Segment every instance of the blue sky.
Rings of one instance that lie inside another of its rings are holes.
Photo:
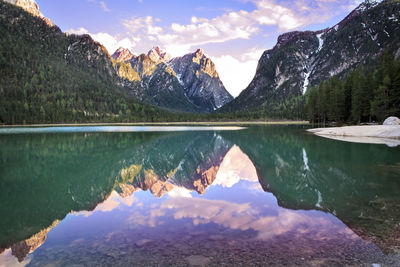
[[[248,85],[254,75],[258,61],[263,51],[273,47],[279,34],[295,30],[317,30],[333,26],[342,19],[354,8],[359,4],[360,0],[205,0],[199,1],[189,0],[58,0],[37,0],[41,12],[64,31],[75,33],[88,33],[107,48],[111,54],[120,46],[128,48],[136,54],[145,53],[154,46],[159,46],[175,56],[181,56],[187,53],[192,52],[201,47],[214,62],[226,88],[235,96]]]

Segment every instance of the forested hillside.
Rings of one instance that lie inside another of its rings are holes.
[[[318,86],[311,88],[308,95],[306,108],[307,118],[312,122],[318,123],[335,122],[357,123],[377,121],[382,122],[387,116],[400,116],[400,62],[393,57],[390,53],[384,53],[381,57],[378,67],[371,69],[367,69],[361,66],[348,75],[345,79],[341,80],[333,78],[322,83]]]
[[[271,49],[264,52],[258,63],[256,74],[247,88],[241,92],[237,98],[223,107],[218,111],[227,113],[232,112],[259,114],[255,116],[285,117],[290,119],[298,118],[304,107],[305,101],[304,94],[312,87],[335,76],[342,79],[359,66],[372,66],[376,64],[380,55],[385,51],[390,51],[394,55],[400,46],[400,0],[387,0],[385,1],[364,1],[345,18],[334,26],[318,31],[297,31],[285,33],[279,36],[276,45]],[[327,101],[323,104],[330,105]]]
[[[34,16],[20,8],[0,0],[0,76],[0,123],[10,124],[35,123],[90,122],[94,121],[109,122],[138,121],[164,121],[181,119],[187,115],[173,113],[140,103],[136,99],[135,83],[131,82],[127,88],[113,68],[110,57],[104,47],[94,41],[87,35],[82,36],[68,35],[61,32],[58,27],[48,25],[45,20]]]

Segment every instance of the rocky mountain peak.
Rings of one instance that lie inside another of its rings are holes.
[[[218,78],[219,76],[216,70],[215,65],[210,58],[209,58],[205,55],[203,50],[200,48],[199,47],[192,55],[192,62],[197,64],[200,65],[200,71],[212,77]]]
[[[204,51],[200,48],[195,51],[194,55],[196,58],[200,58],[204,56],[205,56],[204,53]]]
[[[118,62],[122,62],[129,61],[136,56],[128,49],[121,47],[117,49],[112,56],[112,58]]]
[[[47,18],[40,12],[38,4],[33,0],[4,0],[4,1],[20,7],[24,9],[26,11],[30,13],[35,16],[42,18],[49,26],[54,26],[50,19]]]
[[[156,46],[155,46],[148,52],[147,56],[152,60],[157,63],[160,62],[165,61],[163,62],[170,60],[172,57],[169,53],[161,49],[160,47]]]
[[[233,98],[226,90],[223,84],[220,80],[214,64],[211,59],[205,55],[202,49],[197,49],[194,53],[188,54],[182,57],[172,59],[169,63],[183,86],[187,97],[192,103],[206,112],[211,112],[231,101]]]

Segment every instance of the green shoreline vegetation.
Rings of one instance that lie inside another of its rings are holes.
[[[392,56],[392,54],[387,51],[380,56],[376,67],[369,69],[360,66],[341,80],[336,77],[321,83],[319,86],[313,87],[307,92],[308,96],[305,110],[307,118],[310,122],[325,124],[331,122],[337,122],[347,124],[357,124],[376,121],[381,122],[390,116],[400,116],[400,61]]]

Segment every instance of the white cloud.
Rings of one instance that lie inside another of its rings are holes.
[[[99,4],[97,5],[102,9],[103,9],[104,12],[111,12],[111,10],[109,9],[104,1],[97,2],[97,0],[88,0],[88,2]]]
[[[81,27],[77,29],[73,29],[67,30],[68,33],[80,35],[84,34],[88,34],[88,32],[85,28]]]
[[[149,211],[140,213],[136,211],[128,218],[127,224],[146,225],[152,227],[161,225],[166,216],[172,213],[175,220],[190,219],[194,225],[199,225],[213,223],[229,229],[245,231],[250,229],[257,232],[257,238],[265,241],[274,237],[290,233],[294,236],[303,235],[310,236],[314,239],[323,238],[331,238],[339,233],[346,238],[358,238],[355,234],[345,226],[331,219],[321,212],[316,213],[308,212],[301,212],[277,207],[275,203],[269,202],[265,203],[263,210],[271,210],[274,212],[264,212],[248,203],[235,203],[222,200],[212,200],[200,198],[168,198],[158,207],[154,207]]]
[[[245,180],[259,184],[256,170],[253,164],[246,154],[243,153],[238,146],[234,145],[228,152],[224,158],[221,164],[215,180],[213,185],[220,185],[230,188],[241,180]]]
[[[106,5],[104,1],[100,1],[99,3],[102,9],[106,12],[110,12],[111,11]]]
[[[172,198],[192,198],[191,191],[183,187],[174,186],[174,188],[170,191],[168,192],[168,196]]]
[[[130,33],[134,34],[140,31],[141,33],[151,35],[156,35],[160,34],[163,30],[161,27],[153,25],[161,20],[155,19],[151,16],[147,16],[145,17],[132,17],[129,19],[125,19],[122,21],[123,25]]]
[[[230,55],[223,55],[219,57],[212,57],[212,59],[215,64],[221,80],[228,91],[235,97],[239,95],[241,91],[247,87],[253,78],[255,74],[258,61],[262,54],[263,50],[257,49],[259,50],[252,50],[244,54],[238,58],[234,57]]]
[[[111,34],[101,32],[95,34],[91,33],[86,29],[82,27],[81,27],[77,29],[71,29],[66,32],[70,32],[69,33],[82,35],[83,34],[88,34],[96,41],[100,43],[105,46],[109,53],[112,54],[120,47],[129,48],[132,52],[140,40],[140,38],[138,37],[132,37],[130,38],[126,37],[122,39],[115,36],[109,35]]]
[[[263,25],[276,25],[282,31],[291,30],[299,27],[304,25],[308,21],[308,17],[303,17],[290,9],[281,5],[277,4],[272,0],[264,0],[255,2],[257,9],[249,14],[250,16],[260,24]]]

